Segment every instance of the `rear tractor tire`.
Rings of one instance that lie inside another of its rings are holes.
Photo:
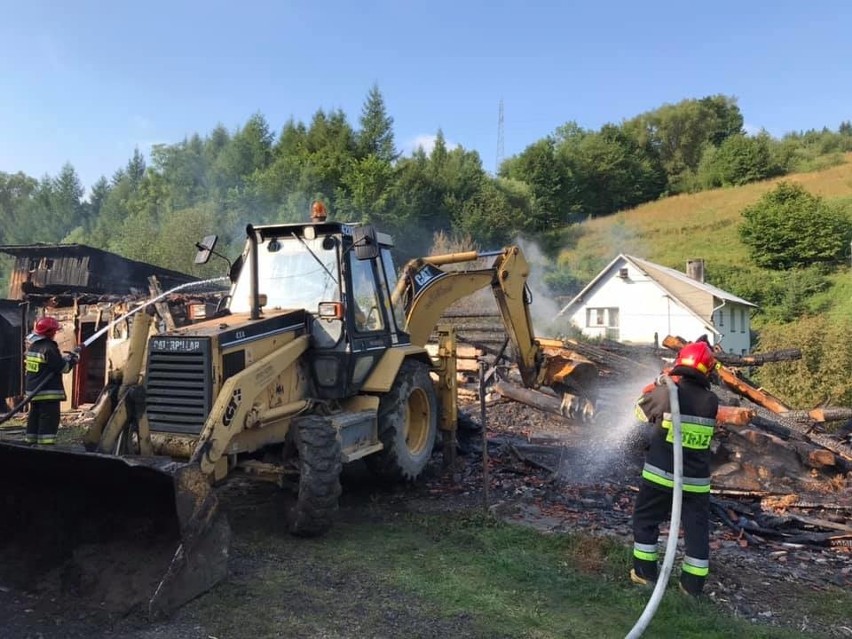
[[[398,481],[415,481],[428,464],[436,438],[438,414],[438,400],[427,364],[414,360],[406,360],[402,365],[391,389],[380,400],[378,416],[378,435],[384,449],[366,458],[367,465],[377,476]]]
[[[338,508],[341,492],[340,475],[342,468],[341,448],[334,428],[328,420],[321,416],[311,415],[294,420],[293,435],[298,454],[300,471],[297,503],[291,512],[289,529],[292,534],[305,537],[312,537],[321,535],[328,531],[332,524]]]

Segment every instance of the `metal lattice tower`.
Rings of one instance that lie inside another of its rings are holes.
[[[498,115],[497,147],[496,154],[495,175],[499,170],[499,168],[504,158],[504,105],[502,97],[499,102]]]

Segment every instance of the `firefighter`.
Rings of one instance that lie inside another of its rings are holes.
[[[69,372],[79,359],[78,353],[69,353],[63,356],[54,338],[57,331],[62,330],[59,322],[54,317],[42,317],[36,321],[33,333],[27,336],[28,347],[25,355],[26,389],[27,396],[32,393],[25,440],[29,444],[50,445],[55,444],[60,418],[60,402],[66,399],[62,379],[62,374]]]
[[[714,431],[719,398],[710,390],[710,377],[717,367],[716,359],[705,341],[696,341],[681,349],[669,374],[677,385],[682,434],[683,456],[683,483],[682,524],[685,535],[685,553],[680,580],[680,590],[694,597],[701,595],[709,570],[710,445]],[[674,479],[672,426],[668,385],[661,379],[650,389],[646,388],[635,405],[637,419],[647,424],[652,432],[646,454],[640,490],[636,500],[633,518],[634,539],[633,566],[630,575],[634,584],[650,585],[657,580],[657,546],[660,523],[670,518]]]

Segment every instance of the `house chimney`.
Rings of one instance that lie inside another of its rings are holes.
[[[686,269],[686,273],[690,278],[702,283],[704,282],[705,276],[704,259],[692,259],[687,261]]]

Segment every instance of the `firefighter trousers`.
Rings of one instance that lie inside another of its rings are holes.
[[[56,437],[60,422],[60,401],[50,400],[35,400],[30,403],[25,440],[29,443],[36,443],[44,445],[55,445]]]
[[[660,524],[671,517],[672,490],[663,488],[659,488],[646,481],[642,481],[635,505],[633,520],[634,541],[633,562],[635,571],[640,577],[650,580],[656,580],[658,567],[657,547]],[[696,596],[701,595],[709,570],[709,519],[710,497],[709,493],[697,493],[683,492],[682,511],[681,521],[685,539],[685,553],[680,582],[684,589],[690,594]]]

